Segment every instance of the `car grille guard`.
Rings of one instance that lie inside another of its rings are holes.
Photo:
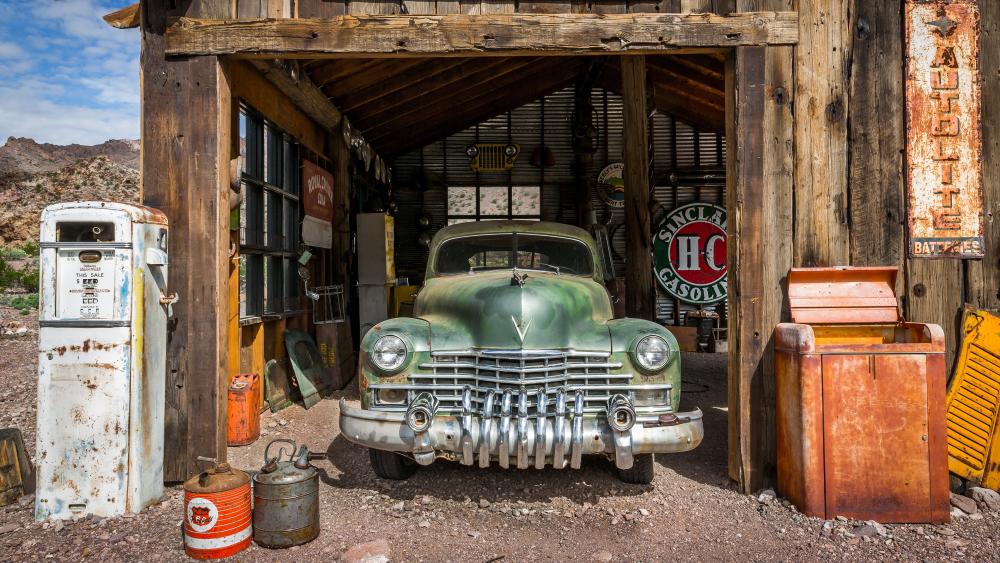
[[[492,456],[497,458],[501,467],[507,468],[513,458],[518,468],[545,467],[548,451],[556,468],[565,467],[568,452],[570,467],[578,468],[580,464],[584,415],[608,417],[616,444],[616,465],[631,468],[632,462],[627,429],[614,422],[631,417],[627,425],[655,421],[658,416],[670,412],[671,384],[632,384],[633,373],[611,373],[622,368],[622,362],[612,361],[609,353],[599,352],[524,350],[465,350],[431,353],[430,361],[418,365],[420,371],[409,375],[409,383],[370,384],[375,399],[380,388],[406,390],[407,404],[379,404],[373,400],[372,409],[410,412],[408,405],[434,403],[436,415],[453,415],[459,420],[461,428],[461,449],[458,460],[471,466],[477,458],[481,467],[488,467]],[[661,389],[666,392],[666,405],[651,407],[633,407],[634,390]],[[429,463],[434,455],[428,450],[423,461]]]

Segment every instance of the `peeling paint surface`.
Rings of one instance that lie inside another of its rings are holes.
[[[166,230],[155,210],[124,205],[87,202],[51,206],[42,213],[41,246],[41,288],[39,352],[36,519],[65,519],[88,513],[105,517],[140,511],[163,494],[162,478],[166,313],[158,299],[166,290],[166,265],[146,265],[147,249],[165,247]],[[113,225],[113,231],[99,241],[59,240],[57,224],[99,222]]]
[[[980,258],[984,256],[982,177],[981,84],[978,43],[980,27],[979,8],[976,0],[927,1],[907,0],[906,7],[907,68],[906,73],[908,182],[909,186],[909,256],[934,258],[943,257]]]

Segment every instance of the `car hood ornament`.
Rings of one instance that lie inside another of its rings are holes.
[[[529,328],[531,323],[530,319],[525,323],[523,319],[519,323],[512,315],[511,319],[514,325],[521,344],[523,346],[526,334]]]
[[[518,272],[515,268],[512,272],[511,284],[512,286],[516,285],[522,288],[524,287],[528,276],[524,273]]]

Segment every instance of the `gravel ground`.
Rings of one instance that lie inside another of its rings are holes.
[[[645,487],[619,483],[610,461],[586,458],[580,471],[475,469],[438,461],[403,483],[377,479],[369,469],[367,452],[349,443],[338,434],[338,393],[305,412],[299,406],[263,416],[264,437],[252,446],[229,449],[230,463],[247,470],[260,468],[264,444],[276,437],[291,438],[327,455],[327,460],[313,462],[321,474],[320,494],[322,533],[313,543],[280,553],[252,546],[235,560],[340,559],[357,544],[382,540],[372,551],[386,550],[392,561],[677,560],[1000,560],[1000,515],[989,511],[957,519],[948,525],[904,525],[868,526],[864,523],[803,517],[779,499],[744,495],[732,489],[726,474],[725,357],[718,355],[687,354],[683,356],[685,401],[705,411],[706,440],[698,450],[684,454],[657,457],[655,482]],[[170,487],[160,503],[131,518],[88,519],[60,524],[33,522],[30,498],[0,510],[0,561],[101,559],[111,561],[171,561],[184,559],[179,527],[182,516],[181,489]],[[23,317],[11,309],[0,309],[0,322],[27,324],[27,336],[0,339],[0,427],[20,427],[33,453],[37,335],[34,316]]]

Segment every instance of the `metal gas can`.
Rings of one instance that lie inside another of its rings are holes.
[[[186,555],[196,559],[215,559],[227,557],[239,552],[249,546],[252,534],[251,520],[252,516],[250,481],[248,474],[230,467],[228,463],[219,463],[212,468],[193,477],[184,483],[184,507],[185,513],[183,533]],[[202,461],[213,461],[206,458],[198,458]]]
[[[253,477],[254,503],[253,519],[254,541],[259,545],[270,548],[284,548],[304,544],[316,538],[319,534],[318,471],[309,464],[309,460],[323,455],[311,454],[304,444],[297,451],[295,442],[285,439],[277,439],[268,444],[265,450],[265,466]],[[281,460],[283,450],[279,447],[276,456],[270,456],[270,447],[281,443],[289,444],[291,448],[287,459]]]

